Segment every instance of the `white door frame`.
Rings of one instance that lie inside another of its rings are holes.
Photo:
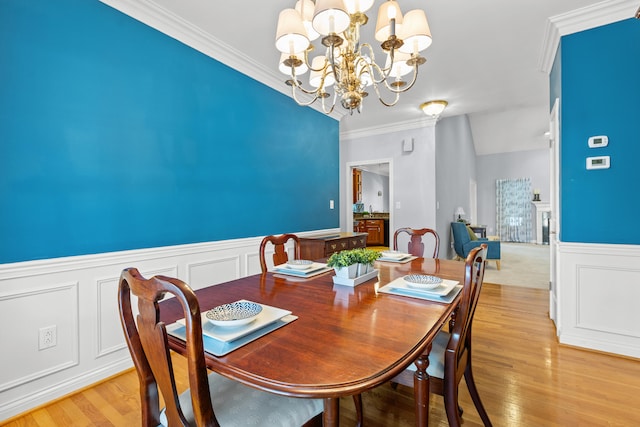
[[[479,225],[478,219],[477,208],[477,181],[474,179],[470,179],[469,186],[469,211],[470,209],[469,215],[469,219],[471,223],[475,225],[477,224]]]
[[[560,223],[559,219],[560,213],[559,195],[560,191],[559,182],[560,184],[559,173],[560,149],[561,141],[559,117],[560,100],[556,97],[550,116],[550,184],[550,206],[551,210],[549,224],[550,263],[549,312],[550,317],[554,322],[556,326],[556,334],[560,335],[560,315],[558,308],[560,305],[558,287],[559,284],[558,279],[559,275],[557,263],[558,263],[558,247],[560,231]]]

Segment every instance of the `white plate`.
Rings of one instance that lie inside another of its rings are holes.
[[[206,312],[202,312],[201,315],[203,334],[218,341],[225,343],[231,343],[264,328],[268,328],[275,322],[277,322],[285,317],[292,315],[291,311],[278,308],[260,303],[262,310],[255,320],[247,324],[236,327],[223,327],[215,325],[207,319]],[[176,322],[177,325],[185,326],[185,319],[181,319]],[[248,300],[239,300],[243,302]],[[290,316],[296,318],[298,316]]]
[[[428,295],[443,297],[449,294],[459,283],[458,281],[446,280],[446,279],[438,286],[432,289],[423,289],[413,288],[409,287],[406,281],[402,278],[394,283],[394,287],[402,289],[403,288],[408,291],[412,291],[417,294],[417,293]]]
[[[274,267],[273,272],[278,273],[287,274],[299,277],[310,277],[318,273],[328,271],[333,269],[328,268],[326,264],[322,263],[313,262],[310,268],[304,270],[296,269],[289,268],[288,264],[284,264],[278,265]]]
[[[401,251],[384,251],[382,252],[381,253],[382,257],[387,258],[396,259],[400,259],[405,258],[410,255],[410,254],[399,252]]]
[[[431,290],[441,286],[442,282],[443,282],[441,278],[435,276],[427,275],[414,274],[412,275],[408,275],[404,277],[404,281],[409,288],[425,290]]]
[[[247,324],[255,320],[262,310],[262,305],[248,301],[237,301],[235,302],[218,306],[206,312],[206,318],[212,323],[217,326],[228,327],[235,327]]]
[[[299,270],[306,270],[312,268],[313,264],[313,261],[307,260],[291,260],[286,263],[286,267],[290,269]]]

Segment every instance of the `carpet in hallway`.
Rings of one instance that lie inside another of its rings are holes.
[[[496,284],[548,289],[550,272],[550,258],[549,245],[542,245],[519,243],[511,243],[501,242],[501,270],[497,270],[496,262],[488,262],[485,271],[484,282]]]

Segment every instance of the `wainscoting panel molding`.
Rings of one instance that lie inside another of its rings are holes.
[[[561,243],[559,247],[558,265],[560,274],[558,287],[559,317],[559,339],[561,343],[638,358],[640,358],[640,311],[637,306],[640,296],[640,247],[633,245],[608,245]]]
[[[126,343],[122,331],[119,318],[118,307],[112,302],[117,301],[117,290],[119,281],[119,277],[113,277],[113,278],[98,280],[96,284],[97,290],[97,310],[96,314],[97,322],[97,350],[96,359],[126,348]]]
[[[240,257],[234,254],[233,256],[223,257],[191,263],[187,264],[187,283],[194,289],[199,289],[206,286],[225,282],[240,278]]]
[[[2,331],[3,351],[0,352],[0,395],[4,392],[59,372],[78,364],[78,283],[66,283],[50,285],[15,293],[0,295],[0,321],[3,326]],[[42,328],[55,328],[54,346],[40,349],[39,335]],[[17,342],[18,347],[6,343]]]
[[[33,261],[0,265],[0,322],[8,327],[1,328],[3,350],[0,354],[0,421],[14,416],[132,367],[132,362],[122,334],[117,305],[117,289],[120,274],[124,268],[135,267],[146,277],[163,275],[180,278],[195,289],[260,272],[258,249],[263,236],[258,237],[72,257]],[[39,330],[55,325],[57,344],[39,351]],[[298,233],[302,237],[337,233],[339,228]]]

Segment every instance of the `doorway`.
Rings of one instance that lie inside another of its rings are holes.
[[[390,244],[394,231],[392,209],[394,205],[393,194],[393,159],[380,159],[373,160],[350,162],[346,164],[345,179],[346,186],[344,207],[345,205],[346,230],[354,232],[355,221],[351,220],[357,207],[353,200],[360,202],[359,209],[374,215],[374,218],[386,218],[384,233],[384,241]],[[359,171],[362,187],[358,189],[354,175],[354,170]],[[357,200],[357,195],[361,196],[362,200]],[[368,184],[374,188],[367,188]]]

